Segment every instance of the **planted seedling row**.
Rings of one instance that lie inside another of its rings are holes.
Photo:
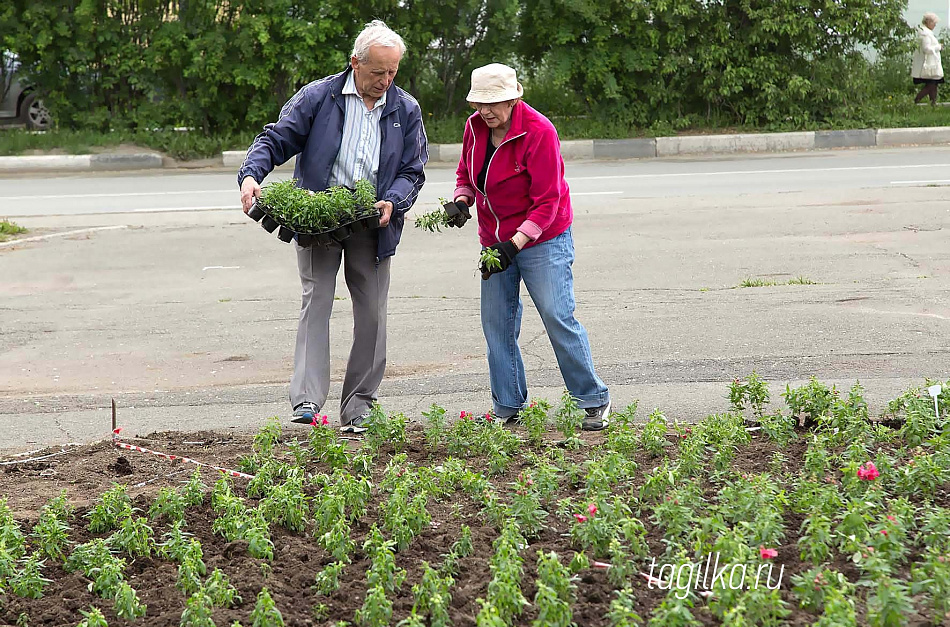
[[[141,518],[121,485],[109,489],[84,514],[88,529],[76,530],[66,498],[51,500],[28,535],[5,503],[0,508],[0,580],[8,623],[57,596],[58,570],[43,566],[44,559],[61,562],[90,581],[92,593],[107,603],[88,603],[74,622],[126,619],[147,624],[149,612],[123,575],[134,561],[146,569],[135,578],[139,590],[162,563],[176,564],[181,624],[205,627],[242,620],[259,625],[279,625],[286,621],[359,626],[569,626],[573,624],[654,627],[712,624],[854,626],[941,625],[950,613],[950,455],[949,401],[910,390],[888,405],[885,424],[872,419],[860,385],[844,393],[815,381],[783,393],[784,407],[773,410],[767,384],[754,374],[729,386],[732,410],[690,424],[673,420],[658,409],[638,420],[636,404],[612,414],[609,429],[596,435],[580,433],[582,411],[568,393],[554,406],[540,399],[525,407],[515,430],[496,423],[490,414],[462,412],[452,420],[444,407],[430,406],[417,427],[404,415],[373,406],[371,427],[359,445],[342,439],[330,426],[315,425],[295,439],[274,419],[263,425],[238,463],[254,480],[218,479],[207,498],[199,473],[178,489],[162,488]],[[208,564],[222,561],[222,545],[236,565],[230,579]],[[203,515],[209,529],[187,526],[186,515]],[[166,524],[162,544],[154,544],[152,525]],[[102,536],[76,544],[77,532]]]

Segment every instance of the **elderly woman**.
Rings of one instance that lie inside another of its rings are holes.
[[[491,64],[472,71],[471,89],[467,99],[476,112],[467,119],[454,197],[458,215],[468,213],[468,206],[476,205],[479,238],[483,247],[496,250],[500,259],[499,267],[482,267],[481,320],[486,341],[494,415],[508,424],[515,424],[528,399],[524,365],[518,343],[523,310],[519,286],[524,283],[542,319],[567,388],[586,413],[582,428],[593,431],[607,427],[610,404],[608,389],[595,372],[587,332],[574,316],[575,305],[572,270],[574,247],[571,230],[573,213],[557,131],[548,119],[522,101],[523,89],[513,68],[500,64]]]
[[[944,82],[942,65],[940,52],[942,47],[933,32],[938,22],[937,16],[933,13],[927,13],[923,16],[922,25],[918,27],[918,47],[914,55],[912,69],[913,83],[923,85],[915,99],[915,103],[921,102],[924,98],[929,96],[931,105],[936,105],[938,85]]]

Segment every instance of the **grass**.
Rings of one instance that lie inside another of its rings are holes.
[[[817,285],[817,282],[803,276],[799,276],[784,283],[774,281],[751,277],[744,278],[739,284],[733,287],[733,289],[740,288],[748,288],[765,287],[783,285]]]
[[[815,285],[819,283],[803,276],[799,276],[788,281],[787,285]]]
[[[834,118],[825,123],[759,125],[735,123],[713,117],[688,125],[682,125],[659,121],[648,127],[636,126],[617,119],[604,119],[588,116],[550,116],[562,140],[606,139],[692,135],[883,128],[900,128],[950,126],[950,107],[915,106],[912,94],[899,94],[874,101],[847,115]],[[106,149],[124,144],[160,151],[176,159],[187,160],[213,157],[225,150],[245,150],[256,134],[256,128],[242,133],[207,136],[195,131],[118,131],[60,130],[44,133],[31,133],[21,129],[1,129],[0,134],[0,155],[18,155],[30,151],[60,151],[69,154],[87,154],[94,149]],[[440,118],[430,113],[426,115],[425,128],[430,144],[460,143],[468,113]]]
[[[618,139],[689,135],[836,130],[871,128],[901,128],[950,126],[950,106],[940,106],[934,107],[913,105],[913,94],[900,94],[870,102],[850,115],[836,117],[825,123],[811,123],[803,125],[791,122],[771,125],[740,124],[713,117],[689,125],[675,125],[668,122],[658,121],[649,127],[635,126],[616,119],[605,120],[589,116],[550,116],[562,140],[603,139]],[[441,119],[430,117],[426,119],[426,132],[430,143],[461,143],[467,114]]]
[[[0,220],[0,242],[6,241],[14,236],[26,233],[27,229],[16,224],[16,223],[6,220]]]
[[[748,277],[744,279],[735,287],[740,288],[749,288],[760,287],[775,286],[779,284],[775,282],[757,278]]]
[[[88,154],[96,149],[109,149],[125,144],[158,151],[180,160],[192,160],[216,156],[225,150],[245,150],[255,136],[253,132],[241,135],[206,136],[192,131],[121,131],[105,132],[86,130],[58,130],[47,132],[35,133],[19,129],[2,129],[0,133],[0,156],[19,155],[31,151],[59,151],[68,154]]]

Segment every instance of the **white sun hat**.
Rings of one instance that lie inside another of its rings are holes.
[[[523,94],[523,86],[517,81],[515,69],[503,64],[495,63],[472,70],[471,87],[466,99],[469,102],[488,104],[521,98]]]

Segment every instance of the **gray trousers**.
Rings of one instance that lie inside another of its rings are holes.
[[[352,300],[353,314],[353,340],[342,389],[340,421],[344,426],[361,414],[367,413],[377,397],[377,391],[384,374],[386,362],[386,323],[391,257],[376,264],[377,236],[375,229],[353,234],[341,243],[334,243],[329,247],[317,245],[303,249],[295,243],[302,290],[302,304],[296,341],[293,375],[290,386],[290,399],[293,407],[308,400],[321,409],[328,398],[330,375],[329,323],[333,305],[337,274],[342,259],[344,267],[344,277]]]

